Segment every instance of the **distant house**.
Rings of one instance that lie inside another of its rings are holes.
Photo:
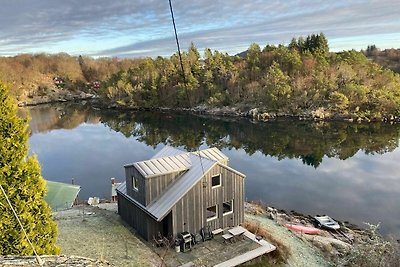
[[[101,85],[100,81],[95,81],[91,83],[91,89],[96,90],[98,90],[101,86]]]
[[[54,84],[58,87],[62,87],[63,86],[65,82],[64,81],[61,77],[54,77],[53,80]]]
[[[210,226],[211,230],[240,225],[244,220],[244,181],[245,175],[228,166],[228,157],[216,148],[205,149],[198,152],[187,152],[166,146],[149,160],[137,162],[125,166],[126,181],[116,189],[118,196],[118,211],[121,217],[139,233],[145,240],[153,240],[158,234],[175,237],[180,233],[186,231],[194,234],[200,232],[203,227]]]

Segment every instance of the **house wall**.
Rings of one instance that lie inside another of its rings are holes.
[[[169,174],[163,175],[161,175],[156,177],[146,178],[145,185],[145,200],[146,206],[151,203],[154,199],[158,198],[163,191],[173,182],[175,181],[177,177],[179,177],[182,172],[178,172]]]
[[[145,179],[137,169],[132,166],[126,166],[125,169],[126,184],[127,194],[143,205],[146,206],[146,200],[145,183]],[[134,190],[133,187],[132,181],[132,177],[136,177],[138,180],[138,190]]]
[[[174,206],[172,210],[173,224],[173,234],[176,235],[181,232],[188,231],[192,233],[198,233],[204,226],[209,225],[212,230],[219,228],[224,228],[238,225],[244,221],[244,178],[222,166],[216,165]],[[207,222],[206,215],[206,208],[214,205],[218,205],[218,215],[217,219]],[[223,216],[222,203],[233,199],[233,213]],[[221,186],[212,189],[211,182],[211,176],[221,174]]]
[[[147,240],[152,240],[155,235],[159,232],[165,234],[166,231],[164,225],[166,220],[169,220],[167,232],[175,236],[184,231],[188,231],[192,233],[198,233],[205,226],[210,226],[211,230],[219,228],[224,228],[238,225],[244,221],[244,178],[221,165],[215,165],[186,195],[182,197],[172,209],[171,213],[161,222],[156,222],[146,213],[136,206],[123,196],[118,195],[118,205],[119,213],[124,220],[130,225],[137,230],[142,237]],[[181,173],[175,173],[152,178],[144,178],[132,165],[125,168],[126,176],[126,183],[128,195],[143,205],[146,206],[163,192]],[[206,218],[206,208],[214,205],[218,205],[218,217],[208,222]],[[233,213],[223,216],[223,211],[222,204],[233,199]],[[221,186],[212,189],[212,176],[221,174]],[[132,176],[138,177],[138,182],[139,190],[137,191],[132,189]]]
[[[117,191],[118,197],[118,212],[122,219],[135,229],[140,236],[149,241],[154,240],[158,233],[163,234],[164,228],[163,230],[163,225],[164,221],[158,222],[154,220],[147,214],[130,201],[122,194]],[[167,215],[166,220],[171,219]]]
[[[155,177],[147,178],[143,177],[141,173],[133,166],[126,166],[125,169],[125,175],[128,195],[129,195],[140,203],[145,206],[149,205],[153,200],[159,197],[159,196],[164,190],[167,187],[179,177],[181,172],[172,173]],[[138,180],[138,190],[133,190],[132,177],[136,177]]]

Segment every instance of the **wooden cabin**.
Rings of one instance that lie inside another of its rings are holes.
[[[244,181],[245,175],[228,166],[228,157],[215,147],[195,152],[186,152],[172,147],[166,146],[149,160],[137,162],[125,166],[126,181],[116,189],[118,196],[118,211],[121,217],[139,233],[145,240],[152,240],[160,234],[167,237],[177,237],[178,234],[186,231],[197,235],[203,227],[209,226],[211,230],[236,226],[244,221]]]

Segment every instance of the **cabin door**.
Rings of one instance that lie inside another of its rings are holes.
[[[163,220],[163,235],[164,237],[168,237],[172,235],[172,212],[170,212]]]

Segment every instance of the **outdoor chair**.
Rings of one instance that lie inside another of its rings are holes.
[[[207,240],[211,240],[213,237],[212,233],[210,229],[210,226],[206,226],[201,229],[201,234],[203,242]]]

